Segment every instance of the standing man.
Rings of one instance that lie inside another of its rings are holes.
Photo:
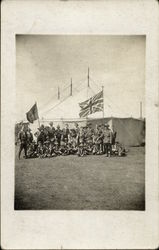
[[[49,124],[49,137],[51,141],[54,137],[55,133],[55,129],[53,125],[53,124],[52,120]]]
[[[110,129],[109,130],[109,125],[107,124],[105,124],[105,127],[103,133],[103,139],[104,147],[105,155],[106,157],[111,156],[111,149],[112,137],[112,133]]]
[[[41,145],[42,147],[43,145],[46,140],[46,135],[44,131],[45,129],[44,125],[41,125],[39,129],[38,127],[39,133],[37,140],[37,143]]]
[[[97,138],[96,139],[96,144],[98,149],[97,154],[102,154],[103,152],[103,147],[102,149],[103,141],[103,135],[104,137],[102,129],[101,126],[102,128],[101,124],[99,124],[96,129]]]
[[[27,144],[28,140],[27,131],[25,131],[24,126],[24,124],[21,130],[18,135],[18,139],[20,140],[20,144],[18,156],[20,160],[21,153],[24,148],[25,159],[26,157],[27,159]]]
[[[67,136],[68,136],[70,132],[69,129],[69,125],[67,124],[65,124],[65,128]]]
[[[60,125],[57,125],[57,128],[55,132],[55,139],[57,140],[58,146],[59,148],[61,143],[62,132],[60,128]]]
[[[28,144],[31,144],[33,141],[33,135],[30,128],[28,128],[27,131],[27,138]]]
[[[79,125],[76,121],[74,124],[75,124],[75,128],[76,134],[79,134],[80,128],[79,129]]]
[[[118,133],[114,130],[114,126],[113,125],[111,130],[112,134],[112,145],[115,145],[117,134]]]
[[[88,126],[86,133],[86,141],[87,147],[89,152],[92,152],[93,144],[93,130],[91,126],[91,123],[89,123]]]
[[[74,124],[75,126],[74,130],[75,132],[76,142],[77,146],[79,143],[80,129],[79,124],[76,122]]]
[[[66,142],[68,142],[68,137],[69,133],[68,135],[66,128],[63,128],[61,132],[61,141]]]

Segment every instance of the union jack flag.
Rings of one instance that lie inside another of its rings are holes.
[[[79,105],[81,109],[79,115],[81,117],[86,117],[90,114],[101,111],[103,111],[103,91],[100,91],[100,92],[89,99],[83,102],[79,103]]]

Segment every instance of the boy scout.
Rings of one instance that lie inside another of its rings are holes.
[[[103,132],[101,128],[101,125],[98,125],[96,131],[97,136],[96,143],[98,150],[97,154],[102,154],[103,150],[102,148],[103,142]]]
[[[103,140],[105,155],[106,157],[111,156],[111,150],[112,136],[111,130],[109,129],[109,125],[107,124],[105,124],[105,127],[103,133]]]
[[[61,140],[62,132],[60,128],[60,125],[57,125],[57,128],[55,132],[55,137],[57,141],[59,148],[60,146]]]
[[[54,140],[55,130],[54,125],[53,127],[53,123],[52,120],[49,124],[49,131],[48,129],[49,134],[49,138],[52,142]]]
[[[18,139],[20,140],[20,146],[18,156],[20,160],[21,153],[23,149],[24,150],[25,158],[27,158],[27,148],[28,140],[27,131],[25,131],[24,127],[24,125],[18,135]]]

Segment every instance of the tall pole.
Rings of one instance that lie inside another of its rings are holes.
[[[87,84],[87,99],[88,97],[88,93],[90,85],[89,84],[89,68],[88,66],[88,70],[87,81],[88,79]],[[88,114],[86,117],[86,124],[88,121]]]
[[[104,86],[102,86],[103,98],[103,123],[104,121]]]
[[[90,81],[89,76],[89,68],[88,66],[88,70],[87,81],[87,97],[88,99],[88,95],[90,86],[90,82],[89,79]]]
[[[70,91],[70,96],[72,96],[72,78],[71,78]]]
[[[39,115],[38,113],[38,123],[40,129],[40,124]],[[35,102],[35,103],[37,107],[37,102]],[[38,108],[37,109],[38,111]]]
[[[58,85],[58,101],[60,98],[60,89]]]
[[[140,119],[142,119],[142,102],[140,102]]]
[[[88,89],[90,87],[89,78],[89,66],[88,69]]]
[[[40,129],[40,121],[38,117],[38,123]]]

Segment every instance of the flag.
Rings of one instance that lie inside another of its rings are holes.
[[[32,123],[39,118],[38,113],[37,104],[35,103],[32,107],[26,114],[27,120],[31,123]]]
[[[79,115],[80,117],[84,117],[88,116],[88,115],[96,112],[103,111],[103,91],[100,92],[89,99],[83,102],[79,103],[79,105],[81,109]]]

